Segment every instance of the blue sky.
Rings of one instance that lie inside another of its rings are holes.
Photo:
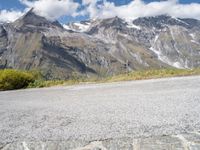
[[[19,0],[0,0],[0,10],[19,11],[17,10],[23,11],[23,10],[28,7],[24,5],[19,2]],[[69,16],[71,15],[62,16],[58,18],[57,19],[62,22],[77,21],[88,19],[91,14],[86,14],[88,15],[79,15],[75,17]],[[123,5],[127,5],[133,0],[106,0],[109,2],[114,2],[117,8],[118,5],[119,6]],[[179,0],[179,4],[183,4],[188,5],[192,3],[195,3],[200,4],[200,0]],[[160,2],[159,0],[143,0],[143,2],[148,3],[146,4],[157,1]],[[200,11],[198,11],[194,12],[195,17],[196,16],[200,15]],[[81,4],[82,0],[74,0],[74,2],[77,2]],[[197,10],[199,6],[199,10],[200,10],[200,5],[196,8]],[[109,12],[112,13],[112,11]],[[1,15],[0,18],[1,20]],[[187,17],[187,14],[186,15]]]
[[[0,3],[0,9],[24,9],[25,6],[21,4],[18,0],[1,0]],[[113,2],[117,5],[123,5],[128,3],[132,0],[109,0],[107,1]],[[190,3],[194,2],[196,3],[200,3],[200,0],[179,0],[180,3]],[[149,2],[156,1],[156,0],[143,0],[148,3]],[[76,0],[74,1],[81,2],[81,0],[80,0]],[[158,1],[160,0],[157,0]]]

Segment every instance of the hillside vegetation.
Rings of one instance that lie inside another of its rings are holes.
[[[49,87],[59,85],[71,85],[83,83],[102,83],[109,82],[128,81],[135,80],[152,79],[168,77],[185,76],[196,75],[200,75],[200,69],[185,70],[183,69],[169,69],[151,70],[147,70],[130,72],[113,76],[105,77],[86,78],[75,76],[75,77],[68,80],[45,80],[42,76],[38,71],[22,71],[16,70],[7,69],[3,70],[0,70],[0,91],[9,90],[19,89],[28,88],[34,88]]]
[[[198,68],[196,69],[167,69],[151,70],[147,70],[131,72],[125,74],[121,74],[119,75],[113,76],[107,79],[107,81],[113,82],[120,81],[138,80],[148,79],[152,79],[168,77],[186,76],[196,75],[200,75],[200,69]]]

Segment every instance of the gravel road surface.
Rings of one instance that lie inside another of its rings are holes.
[[[137,150],[144,149],[163,149],[166,145],[167,149],[200,149],[200,118],[200,76],[184,77],[150,80],[125,82],[102,84],[91,84],[62,87],[56,87],[40,89],[33,89],[13,91],[0,92],[0,149],[21,149],[28,150],[36,149],[40,150],[45,149],[93,149],[98,148],[103,150],[110,149],[133,149]]]

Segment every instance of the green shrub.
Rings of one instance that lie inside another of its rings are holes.
[[[19,71],[10,69],[6,69],[4,70],[0,70],[0,91],[5,90],[11,90],[25,88],[31,83],[35,81],[35,77],[36,78],[34,74],[29,72],[23,71]]]
[[[35,80],[34,82],[30,83],[28,87],[31,88],[38,88],[49,87],[58,85],[62,85],[66,82],[62,80],[47,80],[49,81],[45,80]]]

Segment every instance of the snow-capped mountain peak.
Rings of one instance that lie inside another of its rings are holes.
[[[89,21],[83,21],[81,22],[77,22],[65,24],[63,26],[65,29],[77,32],[85,32],[90,28],[91,22]]]

